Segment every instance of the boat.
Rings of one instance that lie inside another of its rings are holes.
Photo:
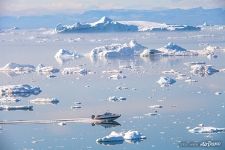
[[[109,122],[111,122],[115,120],[121,116],[120,114],[116,114],[108,112],[105,113],[100,115],[95,115],[97,116],[93,115],[90,117],[94,120]]]

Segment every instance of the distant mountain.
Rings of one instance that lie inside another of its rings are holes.
[[[143,21],[147,21],[163,23],[170,24],[178,24],[195,25],[199,25],[205,22],[208,24],[215,25],[215,24],[220,25],[225,25],[225,9],[221,8],[211,9],[205,9],[201,8],[186,9],[186,10],[182,9],[178,9],[156,10],[128,10],[124,9],[102,10],[95,10],[87,11],[81,14],[66,15],[58,14],[54,15],[36,16],[23,16],[19,17],[9,16],[0,16],[0,28],[10,28],[15,26],[21,28],[30,28],[51,27],[55,27],[58,23],[67,24],[73,24],[76,22],[80,22],[84,23],[88,22],[92,22],[102,17],[102,16],[106,16],[114,20],[118,21],[122,20]]]

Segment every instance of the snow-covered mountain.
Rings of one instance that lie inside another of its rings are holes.
[[[113,21],[113,20],[109,18],[104,16],[100,20],[96,21],[97,22],[83,24],[79,23],[79,22],[73,25],[65,25],[59,24],[55,29],[57,33],[71,33],[90,32],[137,32],[156,31],[198,31],[202,29],[199,27],[184,25],[168,25],[164,23],[163,24],[151,22],[143,21]]]

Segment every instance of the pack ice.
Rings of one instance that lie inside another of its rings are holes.
[[[31,95],[38,95],[41,91],[40,87],[36,87],[26,84],[22,84],[24,85],[12,85],[0,86],[0,94],[3,96],[12,96],[27,97]]]
[[[122,57],[126,57],[138,55],[144,50],[147,49],[145,46],[143,46],[135,41],[133,40],[132,39],[129,43],[119,44],[114,44],[108,45],[97,47],[91,50],[90,55],[92,57],[104,57],[109,58]]]

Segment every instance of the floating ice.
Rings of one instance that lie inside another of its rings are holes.
[[[91,23],[84,24],[80,24],[79,22],[73,25],[63,25],[59,24],[55,29],[57,33],[70,33],[90,32],[128,32],[137,31],[137,26],[132,25],[128,25],[124,24],[114,21],[109,18],[105,17],[102,17],[101,19],[95,22]]]
[[[213,94],[217,95],[221,95],[223,93],[221,92],[216,92]]]
[[[79,58],[83,56],[81,55],[77,52],[76,51],[72,51],[64,49],[60,49],[55,55],[55,58],[57,62],[61,64],[65,62],[65,61],[72,60],[76,58]]]
[[[108,101],[116,102],[119,101],[123,101],[127,99],[124,97],[120,97],[112,96],[108,98]]]
[[[14,97],[3,97],[1,98],[0,99],[0,103],[12,103],[21,101],[22,100]]]
[[[195,75],[200,75],[202,77],[214,74],[215,73],[220,71],[214,68],[212,67],[214,66],[208,65],[192,65],[191,68],[191,73],[193,73]]]
[[[90,55],[92,57],[104,57],[109,58],[122,57],[126,57],[131,56],[140,55],[140,54],[143,50],[148,49],[145,47],[133,40],[132,39],[129,43],[119,44],[115,44],[107,45],[99,47],[97,47],[91,50]]]
[[[59,122],[58,125],[61,126],[65,126],[66,124],[66,122]]]
[[[121,74],[116,74],[112,75],[108,78],[114,80],[118,80],[126,78],[126,76]]]
[[[153,105],[148,107],[154,109],[163,108],[163,106],[161,105]]]
[[[125,141],[124,140],[129,143],[136,142],[138,142],[144,139],[146,139],[146,136],[143,136],[142,133],[141,133],[137,131],[134,131],[130,130],[126,132],[117,132],[113,131],[108,135],[102,138],[99,138],[95,141],[98,143],[103,143],[103,145],[105,141],[106,142],[110,145],[111,144],[107,142]]]
[[[192,79],[186,79],[184,82],[190,83],[197,82],[199,81]]]
[[[41,91],[40,87],[34,87],[27,84],[22,84],[24,85],[12,85],[0,86],[0,94],[3,96],[14,96],[27,97],[31,95],[38,95]]]
[[[60,70],[56,68],[55,68],[52,66],[44,66],[43,64],[39,64],[36,69],[37,72],[43,74],[51,74],[58,73]]]
[[[140,56],[143,57],[148,57],[152,55],[156,55],[161,54],[161,51],[154,49],[145,49],[141,54],[140,52]]]
[[[3,72],[13,73],[18,74],[22,74],[29,73],[35,71],[35,67],[33,65],[25,64],[23,64],[9,63],[4,66],[5,67],[0,68],[0,71]]]
[[[186,66],[199,65],[205,65],[207,63],[203,62],[187,62],[183,64],[187,65]]]
[[[65,68],[62,70],[62,74],[65,75],[69,75],[78,74],[83,75],[87,75],[89,71],[86,69],[78,67],[73,67],[69,68]]]
[[[18,106],[13,106],[5,105],[1,105],[0,108],[0,110],[5,110],[9,111],[18,110],[23,110],[28,111],[26,110],[32,111],[33,110],[33,106],[29,105],[26,105],[22,106],[24,105]]]
[[[77,109],[81,108],[81,106],[75,105],[76,106],[71,106],[71,109]]]
[[[39,104],[37,105],[41,104],[39,105],[44,104],[55,104],[59,103],[59,100],[55,98],[37,98],[29,101],[34,104]]]
[[[106,73],[112,74],[119,73],[123,73],[121,72],[123,71],[119,70],[113,69],[115,70],[109,70],[103,71],[101,72],[105,74]]]
[[[210,126],[206,127],[203,125],[201,125],[192,129],[187,130],[191,133],[204,134],[218,133],[225,132],[225,128],[218,128],[212,127]]]
[[[169,77],[159,77],[161,78],[157,81],[158,85],[159,83],[161,87],[167,87],[175,83],[176,81],[176,80]]]

